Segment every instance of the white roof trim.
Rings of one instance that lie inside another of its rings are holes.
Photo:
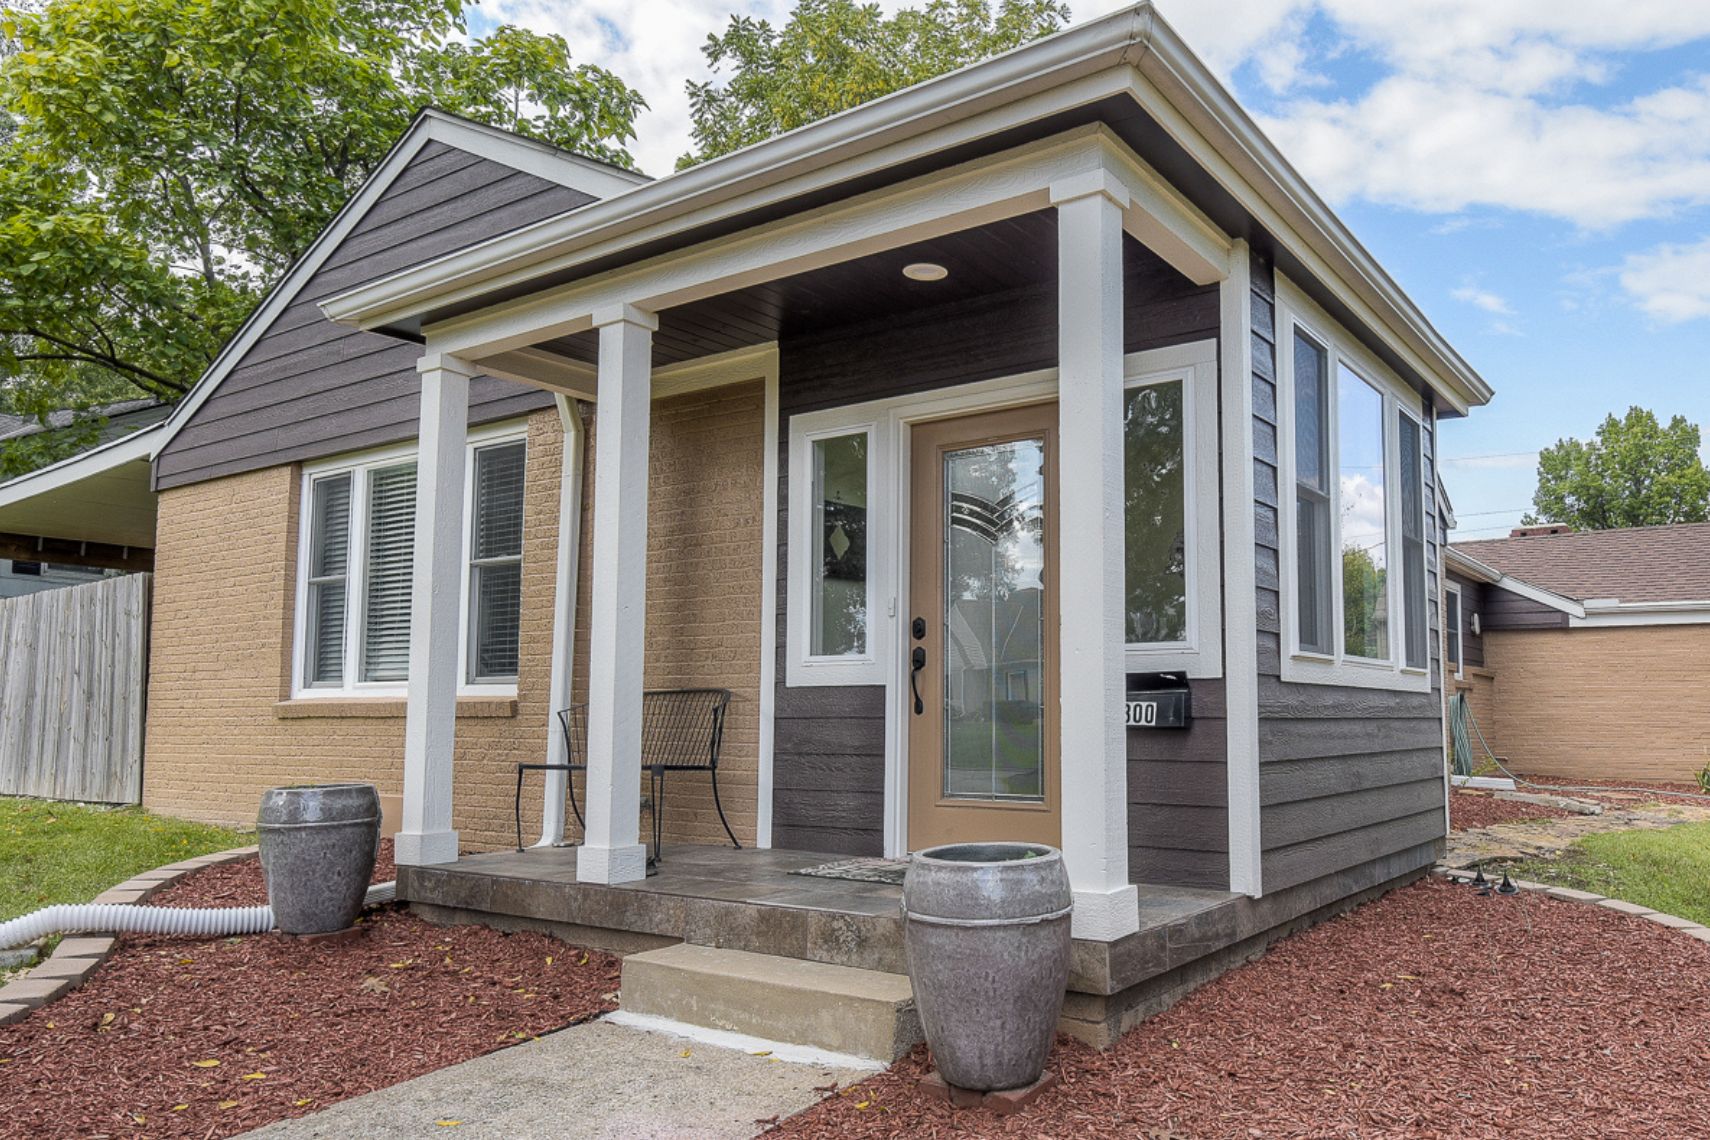
[[[1489,400],[1492,389],[1451,347],[1147,1],[675,174],[598,204],[534,224],[328,299],[322,307],[335,321],[370,328],[420,314],[450,296],[555,260],[575,262],[575,251],[645,229],[653,232],[751,208],[786,180],[801,180],[891,146],[979,120],[986,134],[1001,124],[986,121],[996,109],[1127,66],[1138,70],[1146,83],[1129,83],[1129,94],[1156,113],[1156,94],[1179,121],[1163,126],[1250,210],[1400,357],[1426,377],[1457,412]],[[1107,92],[1090,82],[1081,103]]]
[[[159,455],[260,338],[426,144],[433,140],[599,198],[625,193],[648,181],[646,176],[560,151],[543,143],[429,108],[423,111],[360,188],[255,309],[164,424],[166,430],[157,437],[151,459]]]
[[[1488,583],[1494,583],[1502,579],[1502,573],[1494,568],[1466,554],[1451,544],[1445,547],[1446,559],[1450,568],[1467,576]]]
[[[1710,623],[1710,600],[1694,600],[1622,603],[1606,600],[1585,603],[1584,617],[1570,617],[1570,628],[1589,628],[1664,625],[1690,625]]]
[[[89,477],[107,472],[131,462],[151,459],[168,424],[162,421],[53,464],[0,483],[0,507],[6,507],[69,486]]]

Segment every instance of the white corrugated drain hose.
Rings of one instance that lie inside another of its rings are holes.
[[[48,935],[99,932],[122,932],[210,937],[265,933],[275,926],[271,906],[235,908],[181,908],[125,904],[90,904],[55,904],[0,924],[0,949],[28,944]],[[364,907],[392,901],[396,896],[395,881],[371,886],[365,894]]]

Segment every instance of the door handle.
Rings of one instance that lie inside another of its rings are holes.
[[[915,715],[922,715],[924,711],[924,706],[920,693],[918,682],[919,674],[926,664],[927,657],[925,648],[917,646],[912,650],[910,681],[913,694]]]

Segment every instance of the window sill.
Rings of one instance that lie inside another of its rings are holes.
[[[275,702],[274,712],[277,719],[332,719],[365,718],[371,719],[402,718],[406,715],[407,701],[401,697],[330,697],[326,698],[295,698]],[[517,699],[513,697],[495,697],[458,697],[456,712],[457,718],[514,718],[517,714]]]
[[[1344,659],[1339,661],[1314,654],[1298,653],[1283,659],[1279,677],[1284,683],[1334,686],[1404,693],[1424,693],[1431,691],[1431,676],[1425,672],[1366,663],[1357,659]]]

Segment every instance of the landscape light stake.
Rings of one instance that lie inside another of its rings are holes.
[[[1497,889],[1498,893],[1504,895],[1513,895],[1519,893],[1519,889],[1511,880],[1507,872],[1505,870],[1500,885]]]
[[[1483,873],[1482,867],[1478,867],[1476,871],[1475,877],[1470,881],[1470,885],[1476,889],[1486,889],[1490,886],[1489,882]]]

